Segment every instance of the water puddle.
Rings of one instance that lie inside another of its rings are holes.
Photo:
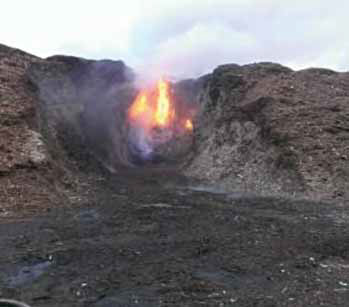
[[[75,219],[83,223],[90,223],[96,221],[100,216],[96,209],[86,209],[85,210],[81,210],[81,212],[74,216],[74,220]]]
[[[96,307],[136,307],[140,306],[145,307],[159,306],[163,304],[159,298],[155,288],[148,288],[135,288],[131,290],[120,291],[113,296],[106,297],[99,301],[96,305]]]
[[[247,194],[246,193],[238,192],[230,192],[226,190],[221,187],[213,185],[190,185],[188,186],[179,188],[177,191],[178,195],[184,196],[193,193],[206,193],[220,197],[223,197],[224,200],[229,201],[233,200],[240,199],[247,196]]]
[[[42,275],[48,268],[51,264],[50,260],[44,262],[39,263],[29,266],[25,266],[20,269],[15,275],[8,278],[8,283],[10,287],[15,287],[24,285],[33,281]]]
[[[239,289],[249,287],[261,283],[267,284],[268,282],[266,276],[260,275],[256,275],[249,273],[233,273],[219,270],[217,271],[200,271],[194,272],[193,276],[201,280],[205,280],[221,286],[227,289]]]

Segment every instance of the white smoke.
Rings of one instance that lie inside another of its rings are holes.
[[[109,0],[91,1],[49,1],[39,0],[30,2],[13,0],[2,3],[3,16],[0,20],[0,43],[11,45],[44,57],[59,53],[97,59],[105,58],[122,59],[129,65],[154,78],[162,74],[179,77],[194,77],[212,70],[219,64],[233,62],[242,64],[259,61],[272,61],[287,65],[297,69],[312,66],[320,66],[340,70],[348,70],[349,64],[347,58],[349,43],[347,38],[349,2],[340,0],[282,0],[200,0],[195,1],[183,0],[130,0],[121,2]]]

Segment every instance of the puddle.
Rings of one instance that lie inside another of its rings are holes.
[[[229,194],[223,189],[218,187],[212,186],[198,185],[196,186],[189,186],[185,188],[188,190],[198,192],[205,192],[215,194]]]
[[[221,197],[227,201],[235,200],[240,199],[247,196],[247,194],[246,193],[238,192],[230,192],[220,187],[212,185],[213,186],[205,185],[194,185],[190,186],[184,187],[178,189],[177,192],[179,195],[184,196],[194,192],[199,193],[207,193]],[[254,195],[250,195],[248,196],[252,196]]]
[[[74,220],[75,219],[83,223],[88,223],[92,222],[96,220],[100,217],[98,212],[94,209],[85,209],[87,210],[83,210],[79,213],[74,216]]]
[[[17,273],[17,274],[8,278],[8,283],[10,287],[15,287],[24,285],[33,281],[42,275],[47,269],[51,264],[51,262],[50,261],[46,261],[30,266],[25,266],[20,269]]]
[[[232,274],[232,273],[220,271],[198,271],[193,273],[193,277],[197,278],[201,280],[206,280],[220,285],[229,288],[237,284],[238,284],[238,276]]]
[[[162,305],[154,289],[150,288],[135,288],[127,291],[121,291],[115,294],[115,296],[106,297],[99,301],[95,306],[98,307],[134,307],[138,306],[147,307],[159,306]]]
[[[0,307],[30,307],[30,306],[24,303],[18,301],[6,299],[1,299],[0,297]]]
[[[262,283],[266,284],[268,281],[265,276],[251,274],[249,273],[238,273],[232,274],[234,273],[219,270],[217,271],[198,271],[193,274],[193,276],[199,279],[209,281],[222,286],[228,289],[239,289],[243,288],[250,287],[257,284]]]

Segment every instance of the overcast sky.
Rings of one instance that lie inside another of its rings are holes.
[[[201,75],[224,63],[237,63],[242,64],[263,61],[278,62],[296,69],[312,66],[320,66],[342,71],[349,70],[349,39],[347,33],[349,29],[349,1],[343,0],[170,0],[97,0],[55,0],[6,0],[1,3],[0,36],[0,43],[19,48],[42,57],[58,54],[65,54],[96,59],[122,59],[131,67],[147,72],[151,71],[184,77]]]

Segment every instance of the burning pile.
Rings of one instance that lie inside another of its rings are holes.
[[[178,102],[171,91],[170,84],[162,78],[157,82],[156,89],[145,89],[140,92],[130,107],[128,111],[130,143],[134,149],[142,159],[146,160],[151,159],[155,149],[164,144],[169,144],[176,138],[190,135],[193,130],[193,125],[192,120],[193,112]]]

